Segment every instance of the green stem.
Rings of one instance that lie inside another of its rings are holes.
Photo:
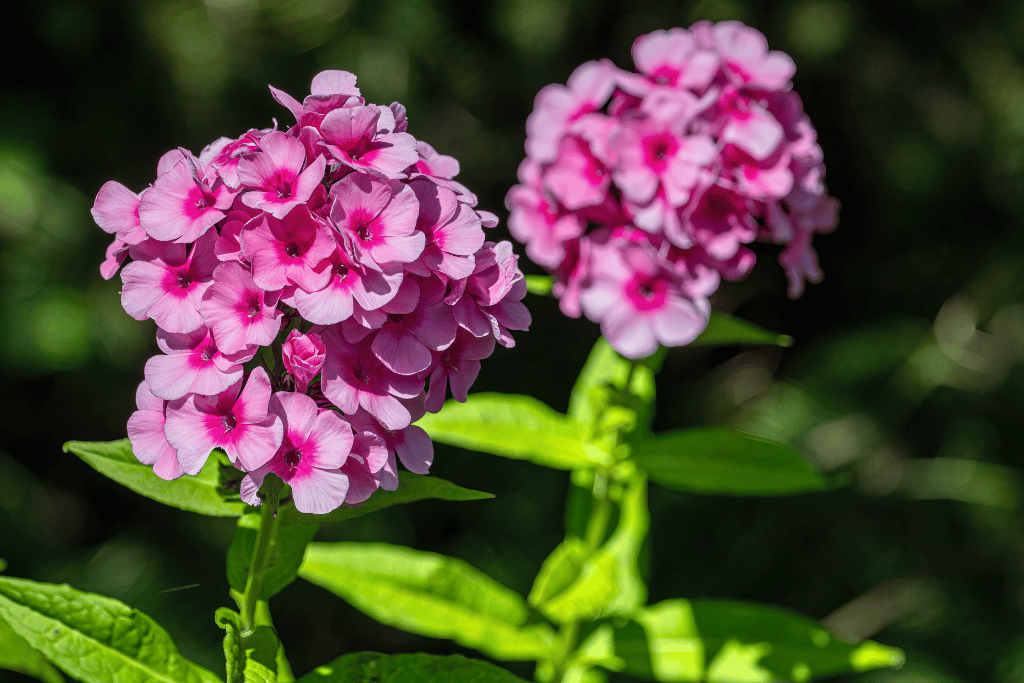
[[[262,589],[264,576],[276,538],[279,522],[279,518],[277,514],[277,500],[263,500],[259,529],[241,604],[242,630],[243,638],[255,630],[255,619],[257,604]]]

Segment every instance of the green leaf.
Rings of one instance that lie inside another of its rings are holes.
[[[17,672],[36,678],[45,683],[64,683],[64,679],[60,672],[26,641],[13,630],[4,620],[0,618],[0,668]]]
[[[449,638],[464,646],[474,648],[495,659],[510,660],[535,660],[551,656],[555,634],[545,625],[525,625],[529,610],[522,597],[461,560],[393,545],[346,543],[311,543],[298,575],[338,595],[357,608],[380,622],[418,634],[438,638]]]
[[[614,655],[604,652],[603,667],[633,675],[664,681],[723,683],[748,683],[762,681],[808,681],[814,678],[902,665],[904,657],[900,650],[869,641],[856,645],[841,642],[813,621],[784,611],[756,605],[723,601],[688,601],[679,599],[665,601],[637,611],[634,621],[614,629]]]
[[[616,577],[617,571],[617,560],[603,549],[597,549],[587,560],[579,571],[577,577],[563,590],[539,605],[538,609],[555,623],[564,624],[574,621],[593,619],[604,611],[606,607],[617,595],[618,589]]]
[[[784,347],[789,347],[793,345],[793,338],[765,330],[753,324],[723,313],[713,312],[706,328],[689,346],[755,345],[774,345]]]
[[[745,495],[779,495],[826,489],[826,482],[818,471],[790,446],[725,428],[713,427],[671,432],[638,442],[634,447],[633,458],[639,468],[646,471],[651,480],[665,487],[695,493]]]
[[[528,603],[535,608],[564,590],[577,579],[586,561],[586,545],[581,538],[570,536],[561,542],[543,562],[528,597]]]
[[[76,590],[66,585],[56,585],[0,576],[0,618],[48,660],[73,677],[85,683],[108,683],[113,680],[123,683],[215,683],[220,679],[209,671],[182,657],[166,632],[149,617],[113,599]]]
[[[638,473],[630,477],[624,484],[619,494],[619,518],[615,530],[603,547],[606,552],[616,559],[616,577],[617,593],[601,612],[605,615],[614,614],[627,614],[646,603],[648,590],[639,567],[641,552],[650,527],[650,516],[647,500],[647,479]]]
[[[394,491],[378,490],[365,502],[356,507],[340,507],[329,513],[322,515],[300,513],[291,508],[287,514],[300,523],[322,523],[342,521],[362,516],[385,508],[426,499],[438,499],[448,501],[468,501],[494,498],[493,494],[464,488],[443,479],[400,471],[399,476],[399,487]]]
[[[246,506],[240,500],[237,493],[220,486],[220,458],[211,456],[199,474],[168,481],[162,479],[154,474],[151,467],[139,462],[132,453],[130,440],[124,440],[109,442],[92,442],[70,441],[64,444],[63,450],[77,455],[102,474],[139,493],[162,503],[190,511],[212,516],[234,517],[242,514]]]
[[[526,683],[524,680],[490,663],[467,658],[460,655],[442,656],[423,654],[388,655],[370,652],[361,652],[342,656],[300,678],[298,683]]]
[[[265,624],[256,626],[253,632],[246,634],[242,633],[241,618],[238,613],[228,608],[219,608],[215,615],[215,622],[226,631],[223,644],[226,661],[226,683],[278,683],[277,658],[280,647],[278,638],[272,626]]]
[[[616,400],[614,394],[624,392],[635,399],[627,407],[635,411],[637,425],[646,428],[652,419],[655,396],[655,374],[659,368],[664,353],[661,349],[652,357],[638,361],[631,361],[621,356],[601,337],[596,342],[571,392],[568,412],[568,416],[583,425],[591,432],[599,430],[602,415]],[[627,388],[626,383],[632,367],[632,378]]]
[[[525,277],[528,292],[537,295],[550,295],[553,284],[553,279],[549,276],[527,275]]]
[[[269,559],[265,572],[259,600],[267,600],[295,580],[306,547],[312,540],[319,527],[315,524],[304,524],[296,519],[297,515],[288,513],[295,508],[286,508],[279,512],[277,536],[269,552]],[[255,547],[261,516],[259,512],[250,512],[240,517],[236,531],[227,555],[227,575],[230,587],[240,592],[244,591]]]
[[[579,424],[529,396],[488,393],[470,395],[464,404],[450,399],[439,413],[426,415],[417,422],[435,441],[516,459],[525,459],[537,464],[558,469],[590,468],[602,462],[600,458],[591,459],[583,443],[583,429]]]

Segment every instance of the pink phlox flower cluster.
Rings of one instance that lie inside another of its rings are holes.
[[[198,473],[216,448],[244,473],[239,492],[246,503],[259,504],[258,489],[270,471],[289,484],[298,510],[316,514],[365,500],[376,490],[398,487],[398,462],[417,474],[429,471],[434,447],[425,432],[412,424],[428,410],[438,411],[448,391],[461,402],[495,345],[514,346],[512,331],[529,328],[525,281],[510,243],[487,241],[484,229],[498,224],[494,214],[476,209],[477,198],[455,179],[460,164],[409,134],[405,109],[398,102],[386,107],[366,103],[348,72],[324,71],[314,78],[310,95],[301,102],[272,87],[272,96],[296,117],[290,129],[250,130],[237,139],[220,138],[197,155],[180,148],[159,159],[156,182],[138,194],[111,180],[100,189],[92,213],[98,225],[115,237],[100,271],[109,280],[121,267],[123,308],[134,318],[155,320],[160,353],[147,362],[128,430],[135,455],[166,479]]]
[[[757,238],[786,245],[779,258],[788,275],[790,297],[800,296],[805,282],[822,278],[811,242],[813,235],[834,229],[839,204],[825,189],[823,156],[815,131],[790,83],[796,66],[785,53],[769,50],[763,34],[734,20],[713,24],[702,20],[687,30],[679,28],[639,36],[632,48],[636,73],[622,71],[606,60],[582,64],[564,85],[552,84],[540,90],[527,124],[526,157],[519,169],[519,183],[506,196],[511,234],[526,245],[526,254],[555,277],[554,291],[565,314],[600,322],[603,334],[618,351],[633,358],[649,355],[661,344],[673,346],[689,343],[706,327],[710,312],[708,299],[723,278],[735,280],[745,277],[754,265],[754,253],[746,246]]]

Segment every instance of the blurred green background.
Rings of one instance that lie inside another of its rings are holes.
[[[0,135],[0,550],[12,575],[70,584],[123,599],[166,624],[187,655],[216,670],[222,665],[213,609],[229,603],[222,562],[234,524],[166,508],[118,487],[59,449],[66,439],[121,439],[146,357],[155,351],[153,325],[134,322],[119,308],[119,281],[103,282],[97,269],[108,239],[88,216],[93,195],[111,177],[139,191],[153,180],[158,155],[179,144],[197,152],[214,138],[291,119],[268,95],[268,82],[301,98],[318,69],[351,69],[370,102],[406,104],[412,133],[462,162],[461,179],[504,219],[503,199],[522,156],[524,121],[540,86],[565,80],[579,62],[605,56],[630,69],[629,46],[639,33],[710,19],[740,18],[766,33],[772,47],[789,51],[799,65],[795,81],[825,149],[830,189],[843,203],[839,229],[815,241],[827,279],[796,302],[787,300],[776,247],[763,247],[754,275],[717,293],[715,306],[797,338],[793,349],[673,349],[660,378],[657,429],[725,423],[796,444],[822,469],[847,471],[851,485],[837,492],[762,500],[690,496],[652,488],[651,602],[672,597],[728,597],[780,605],[822,620],[848,638],[870,636],[908,650],[905,668],[851,678],[872,683],[1024,682],[1024,531],[1021,489],[1024,383],[1024,2],[793,0],[786,2],[505,0],[464,5],[447,0],[257,0],[41,1],[6,10]],[[525,593],[541,561],[560,540],[567,474],[439,446],[433,473],[498,495],[494,501],[414,504],[323,529],[321,539],[381,540],[456,555]],[[271,602],[297,674],[354,650],[453,652],[459,648],[382,627],[318,588],[297,582]],[[533,394],[561,411],[598,330],[593,324],[562,318],[553,300],[530,297],[534,328],[487,361],[475,389]]]

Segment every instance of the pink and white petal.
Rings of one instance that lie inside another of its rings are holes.
[[[320,470],[315,468],[305,477],[294,477],[290,482],[296,509],[301,512],[309,514],[325,514],[339,507],[345,501],[349,486],[349,477],[339,471]]]
[[[354,439],[351,426],[337,412],[327,410],[322,412],[317,416],[309,438],[306,442],[307,447],[315,441],[316,450],[315,459],[310,462],[315,467],[321,469],[337,469],[343,466],[345,461],[352,450]]]
[[[99,227],[110,234],[130,232],[139,226],[138,208],[140,199],[138,195],[117,181],[108,181],[100,188],[91,211],[92,216]]]
[[[277,392],[270,398],[269,411],[281,417],[284,422],[286,433],[293,445],[299,448],[305,443],[314,427],[319,410],[314,400],[304,394],[293,392]]]
[[[176,452],[172,449],[167,449],[169,450],[162,454],[153,467],[154,474],[165,480],[174,480],[186,474],[177,459]]]
[[[268,408],[271,396],[271,386],[266,370],[261,366],[255,368],[250,375],[248,381],[236,400],[233,412],[239,423],[257,423],[263,421],[268,416]]]
[[[368,499],[379,487],[379,483],[378,479],[364,469],[353,459],[348,462],[341,471],[349,477],[349,489],[346,495],[345,504],[356,504],[361,503]]]
[[[220,416],[198,411],[196,407],[196,397],[192,395],[170,403],[167,407],[167,419],[163,430],[168,442],[177,452],[177,458],[185,473],[195,475],[200,471],[213,450],[219,446],[218,438],[222,432],[218,427]]]
[[[622,355],[634,359],[647,357],[656,351],[658,347],[658,342],[653,332],[651,322],[647,317],[638,315],[636,311],[627,305],[621,305],[612,308],[601,322],[601,330],[611,346]]]
[[[187,333],[195,331],[204,326],[203,317],[193,303],[190,296],[179,296],[177,292],[172,292],[165,295],[151,306],[148,313],[162,330],[177,333]]]
[[[318,156],[307,168],[300,173],[294,182],[292,188],[292,196],[304,203],[308,200],[317,186],[323,181],[326,165],[326,159],[322,156]]]
[[[694,340],[705,328],[708,322],[708,316],[703,312],[690,300],[670,295],[665,307],[654,316],[652,321],[655,335],[661,343],[667,346],[679,346],[687,344]]]
[[[132,450],[137,459],[144,464],[153,465],[166,455],[167,450],[174,454],[174,449],[169,445],[163,431],[165,421],[162,408],[160,411],[140,410],[133,413],[129,418],[127,425],[127,433],[132,445]]]
[[[283,440],[283,423],[277,415],[268,415],[264,422],[243,424],[239,422],[226,436],[227,442],[221,445],[232,460],[236,461],[243,470],[250,471],[269,462],[280,446]]]
[[[362,460],[369,472],[374,473],[378,471],[386,464],[388,457],[388,449],[382,437],[372,432],[362,430],[354,435],[351,453],[351,458],[346,464],[346,471],[348,462],[352,462],[358,458]]]

